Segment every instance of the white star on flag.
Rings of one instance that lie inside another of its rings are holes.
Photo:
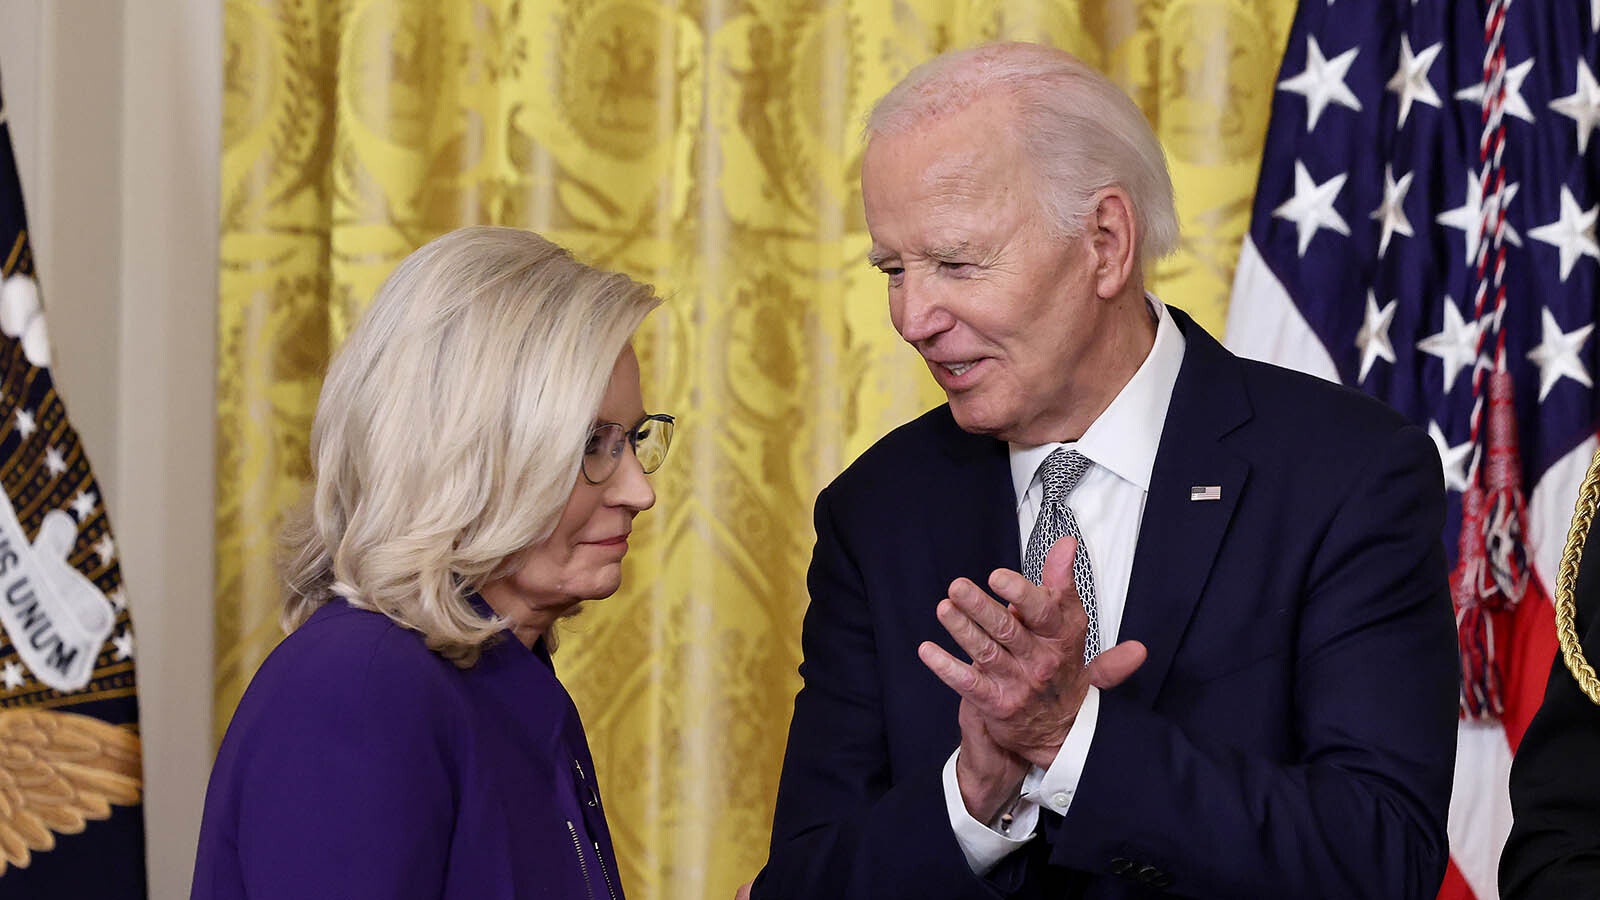
[[[1444,389],[1447,393],[1453,389],[1454,382],[1461,370],[1473,364],[1479,353],[1478,343],[1482,325],[1478,320],[1465,321],[1453,300],[1447,296],[1444,300],[1442,331],[1424,338],[1416,344],[1418,349],[1441,360],[1444,371]]]
[[[26,683],[22,668],[14,659],[6,662],[0,673],[0,680],[3,680],[4,685],[7,690],[15,690],[20,688]]]
[[[1582,210],[1568,187],[1562,186],[1560,193],[1560,214],[1557,221],[1528,230],[1530,237],[1558,248],[1560,259],[1560,279],[1565,283],[1580,255],[1600,259],[1600,244],[1597,244],[1595,231],[1597,215],[1600,215],[1600,206]]]
[[[108,532],[98,541],[93,545],[93,549],[99,557],[102,566],[108,565],[115,554],[115,543]]]
[[[1466,466],[1474,446],[1470,441],[1451,447],[1436,422],[1429,422],[1428,435],[1435,444],[1442,462],[1444,480],[1447,490],[1462,492],[1467,489]]]
[[[1584,59],[1580,58],[1576,64],[1576,87],[1573,94],[1555,99],[1548,104],[1550,109],[1572,119],[1575,123],[1578,151],[1580,155],[1585,153],[1590,134],[1600,122],[1600,85]],[[1593,0],[1599,9],[1600,0]]]
[[[1274,210],[1274,216],[1293,221],[1297,227],[1299,255],[1303,257],[1315,234],[1321,228],[1327,228],[1347,237],[1350,233],[1347,223],[1332,206],[1347,179],[1347,174],[1341,174],[1320,185],[1315,183],[1302,163],[1296,162],[1294,196]]]
[[[1466,261],[1469,266],[1475,264],[1479,246],[1479,232],[1481,224],[1481,201],[1482,185],[1476,172],[1469,170],[1467,177],[1468,183],[1464,205],[1438,215],[1435,220],[1439,224],[1462,230],[1465,237]],[[1504,197],[1503,204],[1508,213],[1510,205],[1517,195],[1520,185],[1515,183],[1507,183],[1503,189]],[[1521,246],[1520,236],[1508,221],[1505,225],[1505,239],[1514,246]],[[1499,191],[1487,198],[1491,205],[1501,203]]]
[[[1383,201],[1378,208],[1371,214],[1371,218],[1381,222],[1381,231],[1379,255],[1385,255],[1392,236],[1397,233],[1407,237],[1413,236],[1413,229],[1403,209],[1404,202],[1413,180],[1413,173],[1406,173],[1396,182],[1393,177],[1392,167],[1386,165]]]
[[[35,418],[32,412],[26,409],[17,409],[16,414],[16,428],[24,441],[37,431],[37,426]]]
[[[134,638],[130,630],[125,630],[114,638],[112,642],[115,649],[114,660],[120,660],[133,659],[135,650]]]
[[[45,466],[52,476],[58,477],[67,471],[67,466],[62,453],[57,447],[52,446],[47,449],[45,460]]]
[[[80,491],[71,503],[74,514],[81,525],[94,511],[97,505],[98,499],[96,493]]]
[[[1308,37],[1306,67],[1301,73],[1279,83],[1278,88],[1306,96],[1308,106],[1307,132],[1313,130],[1326,106],[1331,102],[1359,112],[1362,108],[1360,102],[1343,81],[1360,48],[1352,48],[1329,61],[1325,58],[1315,37]]]
[[[1534,64],[1534,59],[1530,58],[1521,64],[1507,69],[1504,82],[1505,97],[1502,109],[1506,115],[1514,116],[1530,123],[1535,123],[1534,114],[1522,94],[1521,89]],[[1461,90],[1454,95],[1456,99],[1481,107],[1485,86],[1482,81],[1472,86]]]
[[[1396,360],[1388,332],[1397,306],[1397,300],[1391,300],[1380,309],[1377,305],[1374,294],[1368,292],[1364,323],[1356,337],[1356,345],[1363,353],[1358,381],[1364,381],[1375,361],[1380,358],[1392,363]]]
[[[1397,70],[1386,85],[1387,89],[1399,95],[1399,125],[1404,126],[1413,102],[1425,103],[1435,108],[1441,108],[1441,102],[1428,78],[1428,72],[1442,49],[1442,41],[1426,48],[1419,54],[1413,54],[1409,41],[1409,36],[1402,34],[1401,39],[1401,56]]]
[[[1568,377],[1587,387],[1592,387],[1592,381],[1578,354],[1594,327],[1594,323],[1586,324],[1569,333],[1563,331],[1547,306],[1542,311],[1542,343],[1526,354],[1540,369],[1540,386],[1539,401],[1543,402],[1555,384],[1563,377]]]

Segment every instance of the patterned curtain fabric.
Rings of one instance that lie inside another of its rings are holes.
[[[590,732],[627,888],[640,898],[728,897],[761,866],[793,694],[815,492],[884,431],[941,401],[935,385],[888,325],[883,278],[868,266],[859,192],[860,124],[873,101],[913,65],[944,49],[1002,37],[1048,41],[1077,53],[1124,85],[1153,119],[1170,155],[1186,237],[1181,252],[1158,268],[1151,287],[1220,334],[1235,255],[1245,227],[1278,62],[1293,0],[1120,0],[982,3],[917,0],[878,2],[583,0],[230,0],[226,8],[221,230],[215,712],[219,737],[255,668],[279,638],[273,541],[281,512],[299,499],[308,477],[307,438],[325,363],[384,276],[406,253],[444,231],[473,222],[530,227],[571,248],[581,259],[656,283],[669,299],[638,335],[647,408],[680,416],[674,455],[655,477],[659,504],[642,518],[621,591],[566,625],[558,665]]]

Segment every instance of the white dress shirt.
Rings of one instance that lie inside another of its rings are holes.
[[[1092,463],[1067,500],[1080,526],[1093,570],[1100,647],[1109,649],[1117,642],[1150,479],[1167,412],[1186,345],[1165,306],[1151,294],[1146,297],[1158,327],[1151,351],[1134,375],[1078,441],[1027,447],[1011,444],[1010,460],[1017,507],[1020,547],[1025,550],[1039,511],[1043,490],[1038,471],[1045,459],[1058,447],[1075,449]],[[962,801],[955,773],[959,748],[948,760],[943,773],[944,790],[953,831],[973,872],[981,875],[1034,836],[1040,805],[1065,815],[1080,780],[1097,722],[1100,691],[1091,686],[1065,741],[1048,771],[1034,766],[1025,778],[1009,832],[1004,834],[972,818]],[[975,573],[980,584],[988,573]]]

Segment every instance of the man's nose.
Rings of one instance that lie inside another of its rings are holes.
[[[907,273],[902,285],[891,298],[891,318],[896,329],[905,341],[915,344],[929,339],[949,329],[954,321],[939,292],[923,280],[912,277],[911,273]]]

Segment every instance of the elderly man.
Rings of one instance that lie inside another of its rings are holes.
[[[1078,60],[1045,47],[1011,44],[948,54],[918,68],[877,105],[861,174],[872,261],[886,275],[892,324],[921,355],[950,402],[881,439],[818,497],[801,673],[768,862],[751,889],[755,898],[1193,897],[1433,897],[1446,867],[1445,821],[1453,763],[1458,659],[1441,542],[1444,500],[1440,462],[1428,436],[1382,405],[1353,391],[1230,355],[1187,316],[1144,291],[1145,263],[1173,249],[1178,231],[1163,154],[1131,100]]]

